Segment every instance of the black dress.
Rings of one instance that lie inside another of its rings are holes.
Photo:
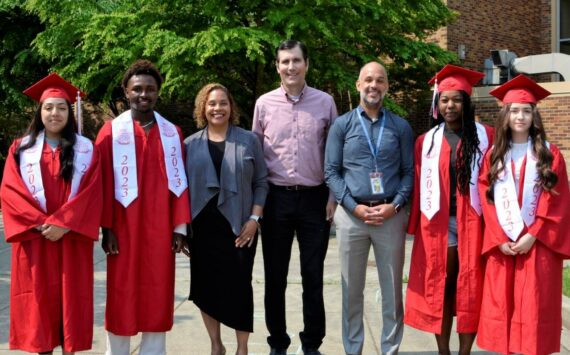
[[[253,332],[253,304],[252,273],[253,265],[256,249],[257,237],[251,247],[236,248],[235,243],[236,238],[229,223],[217,208],[218,196],[217,193],[195,218],[192,223],[192,243],[190,299],[204,312],[228,327],[242,331]],[[216,142],[208,141],[208,147],[219,180],[225,146],[225,142]]]

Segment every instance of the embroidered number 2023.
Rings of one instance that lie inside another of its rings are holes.
[[[540,187],[539,185],[535,185],[533,188],[533,195],[530,204],[532,207],[528,213],[531,217],[535,215],[536,213],[539,195]]]
[[[27,163],[27,168],[26,172],[28,176],[28,182],[30,186],[30,191],[34,199],[39,203],[39,199],[36,195],[37,188],[35,184],[35,182],[36,178],[34,173],[33,164],[29,163],[28,165]]]
[[[128,177],[128,173],[129,169],[127,164],[128,160],[128,156],[126,155],[122,155],[121,166],[121,171],[122,181],[121,185],[122,197],[127,197],[128,195],[128,190],[129,192],[128,185],[129,180]]]
[[[432,169],[428,168],[429,169],[426,169],[426,198],[426,209],[429,210],[432,208],[432,202],[433,186],[433,182]]]
[[[179,170],[177,167],[178,163],[177,154],[177,150],[175,146],[171,147],[171,152],[170,156],[171,160],[171,164],[174,169],[175,173],[174,176],[176,179],[176,187],[180,187],[181,185],[181,179],[180,177]]]
[[[514,227],[513,217],[512,216],[512,212],[507,209],[510,207],[510,202],[508,198],[508,192],[506,187],[501,188],[501,197],[503,205],[504,210],[505,208],[506,216],[506,220],[507,224],[505,227],[509,230],[507,231],[512,231]]]

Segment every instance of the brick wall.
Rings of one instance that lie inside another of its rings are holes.
[[[564,155],[567,164],[570,164],[570,82],[561,82],[557,83],[546,83],[540,84],[554,94],[539,102],[538,106],[545,128],[548,140],[558,146]],[[488,95],[488,91],[494,87],[487,87],[485,88],[477,88],[474,93],[472,100],[476,106],[476,116],[480,118],[482,122],[493,125],[500,109],[500,107],[496,99]]]
[[[466,45],[466,58],[459,65],[482,71],[485,59],[490,57],[490,49],[508,49],[516,53],[518,57],[536,54],[548,53],[552,51],[552,15],[551,8],[553,0],[506,0],[500,1],[478,0],[444,0],[448,7],[458,13],[456,21],[448,26],[440,29],[428,39],[444,48],[457,53],[458,44]],[[570,100],[570,91],[563,89],[565,100],[554,94],[540,105],[545,121],[547,132],[552,132],[549,139],[561,146],[570,154],[570,108],[566,100]],[[429,121],[427,117],[431,100],[423,97],[412,107],[408,107],[408,118],[417,136],[429,129]],[[494,98],[474,97],[473,101],[477,109],[476,113],[484,122],[492,122],[499,110]],[[538,75],[532,77],[539,82],[550,81],[550,75]],[[484,92],[488,93],[488,89],[480,88]]]
[[[436,34],[447,38],[436,38],[436,42],[444,44],[444,48],[456,52],[459,44],[464,44],[466,48],[466,58],[462,62],[463,66],[477,70],[483,70],[484,58],[490,58],[490,49],[508,49],[516,53],[519,57],[550,52],[551,34],[551,21],[550,0],[527,0],[523,2],[516,0],[493,1],[485,0],[447,0],[448,7],[458,12],[459,16],[455,22],[447,26],[447,30],[439,30]]]
[[[561,151],[567,164],[568,169],[570,169],[570,89],[567,93],[555,94],[542,101],[538,105],[546,132],[548,141],[557,145]],[[500,110],[500,106],[496,98],[487,96],[485,97],[473,97],[472,101],[476,108],[476,117],[482,122],[493,126]],[[429,129],[429,120],[425,115],[420,118],[416,116],[408,118],[416,136],[423,133]],[[489,88],[478,88],[482,91],[488,92]],[[425,107],[429,108],[429,102],[425,101]],[[570,88],[570,83],[566,83],[566,85]],[[428,111],[424,109],[426,116]]]
[[[536,12],[540,14],[540,23],[539,34],[541,40],[540,44],[542,53],[549,53],[554,51],[552,44],[552,36],[553,38],[552,29],[552,4],[557,0],[540,0],[540,9]]]

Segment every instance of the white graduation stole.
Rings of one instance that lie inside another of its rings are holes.
[[[538,183],[538,173],[536,168],[537,158],[532,149],[532,142],[529,137],[527,148],[525,170],[525,175],[523,185],[523,190],[522,207],[519,206],[515,185],[511,163],[511,149],[505,154],[505,166],[493,187],[495,206],[498,219],[502,229],[513,242],[517,240],[525,225],[529,228],[535,221],[538,201],[542,192],[542,188]],[[549,142],[545,143],[549,148]]]
[[[433,128],[426,134],[422,147],[422,157],[420,179],[420,210],[430,221],[440,208],[439,162],[445,122],[439,125]],[[477,152],[473,158],[471,168],[470,191],[470,203],[478,215],[481,215],[481,205],[477,187],[477,181],[481,162],[480,157],[485,154],[489,144],[486,131],[483,125],[475,122],[479,143],[479,148],[483,154]],[[427,138],[433,135],[433,146],[431,151],[428,156],[429,149],[431,145],[431,140]],[[434,136],[432,133],[437,129]]]
[[[40,162],[42,154],[45,136],[43,129],[38,135],[34,145],[20,153],[20,170],[23,181],[29,191],[40,206],[43,211],[47,212],[45,192],[41,175]],[[76,135],[76,142],[73,148],[74,152],[73,171],[71,183],[71,190],[68,197],[68,201],[72,199],[77,193],[82,177],[90,166],[93,153],[93,144],[86,138]],[[27,136],[21,140],[21,145],[25,145],[31,137]]]
[[[184,163],[182,156],[182,149],[178,132],[174,124],[173,124],[160,115],[159,113],[155,112],[155,116],[159,129],[164,155],[169,191],[170,189],[178,198],[187,187],[187,180],[185,172]]]
[[[126,207],[138,196],[138,191],[136,161],[136,152],[134,138],[134,129],[130,111],[126,111],[112,121],[112,141],[113,159],[114,181],[114,195],[116,200]]]
[[[112,121],[113,151],[113,158],[115,194],[115,198],[126,208],[138,195],[137,170],[136,154],[133,122],[130,110],[123,113]],[[187,181],[183,165],[181,146],[180,140],[175,126],[156,112],[153,113],[157,122],[164,154],[164,160],[169,190],[178,196],[187,188]]]
[[[444,123],[441,124],[431,129],[425,136],[422,147],[422,157],[420,179],[420,211],[430,220],[439,211],[440,205],[439,170],[439,159],[443,137]],[[433,136],[433,146],[431,151],[428,155],[432,140],[428,138]]]
[[[68,200],[71,200],[77,193],[82,178],[85,174],[91,163],[92,158],[93,154],[93,143],[88,139],[82,136],[76,134],[76,141],[73,147],[74,151],[74,157],[73,166],[74,166],[71,184],[71,191]]]

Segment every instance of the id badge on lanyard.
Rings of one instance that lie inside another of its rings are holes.
[[[375,172],[377,171],[369,173],[372,194],[383,194],[384,192],[384,185],[382,177],[384,175],[380,172]]]
[[[374,171],[369,174],[370,181],[371,191],[373,195],[384,194],[384,189],[383,174],[378,168],[378,163],[377,158],[380,145],[382,138],[385,122],[385,118],[383,114],[382,122],[379,133],[377,141],[376,147],[373,146],[371,138],[367,131],[362,117],[362,112],[359,116],[360,123],[369,146],[372,155],[374,159],[374,163],[375,167]]]

